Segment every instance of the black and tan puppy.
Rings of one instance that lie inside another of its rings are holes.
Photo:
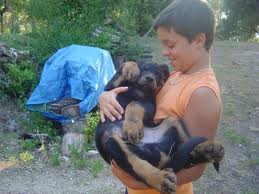
[[[105,88],[107,91],[120,86],[129,86],[128,91],[117,96],[117,100],[121,104],[125,111],[124,117],[120,120],[112,122],[107,119],[104,123],[99,123],[96,130],[96,145],[103,158],[110,164],[112,159],[116,161],[117,165],[136,178],[151,187],[163,193],[171,193],[175,191],[176,185],[176,177],[174,173],[184,168],[188,168],[200,163],[205,163],[212,162],[217,170],[224,154],[224,150],[222,145],[213,141],[209,141],[203,137],[191,137],[183,122],[170,117],[166,118],[160,124],[154,124],[153,119],[156,109],[155,96],[169,76],[169,71],[167,65],[147,64],[138,65],[133,62],[127,62],[122,64],[119,70]]]

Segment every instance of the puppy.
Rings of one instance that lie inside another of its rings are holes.
[[[128,86],[128,91],[117,96],[118,101],[124,109],[125,113],[122,119],[112,122],[107,119],[104,123],[99,123],[96,130],[95,141],[98,150],[106,162],[110,164],[112,159],[116,161],[117,165],[135,178],[162,193],[171,193],[175,191],[176,187],[176,178],[175,173],[184,168],[189,168],[200,163],[213,163],[217,171],[219,170],[219,163],[222,159],[224,154],[223,146],[219,143],[213,141],[209,141],[204,137],[191,137],[183,121],[168,117],[158,124],[153,123],[153,119],[156,109],[155,97],[169,76],[169,70],[167,65],[160,65],[153,63],[139,65],[134,62],[125,62],[120,68],[105,88],[106,92],[114,88],[122,86]]]

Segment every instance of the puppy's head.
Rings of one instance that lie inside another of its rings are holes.
[[[138,83],[142,88],[143,86],[143,90],[151,92],[156,94],[161,88],[162,87],[169,76],[169,69],[167,65],[161,65],[154,63],[146,63],[148,64],[144,64],[140,65],[140,76],[138,82]]]

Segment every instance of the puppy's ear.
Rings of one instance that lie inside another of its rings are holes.
[[[163,80],[166,81],[168,79],[169,75],[169,69],[168,65],[164,64],[160,65],[159,64],[159,68],[163,75]]]

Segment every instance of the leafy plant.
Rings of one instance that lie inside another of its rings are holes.
[[[26,120],[20,120],[21,124],[23,127],[25,131],[29,132],[43,134],[41,133],[49,134],[47,135],[51,138],[49,139],[55,139],[55,138],[57,135],[57,129],[54,128],[54,124],[41,115],[41,113],[35,112],[31,112]]]
[[[38,140],[29,139],[25,140],[22,142],[23,146],[23,150],[27,151],[31,151],[35,150],[37,145],[41,143],[40,142],[39,140]]]
[[[95,159],[93,160],[87,160],[86,166],[88,167],[90,171],[93,175],[94,176],[96,177],[98,174],[99,173],[103,170],[103,164],[101,160]]]
[[[52,157],[51,160],[52,167],[53,166],[59,166],[61,163],[60,157],[60,153],[59,152],[55,152]]]
[[[25,62],[21,64],[8,64],[6,65],[7,71],[7,76],[9,81],[9,85],[8,85],[4,88],[6,92],[9,96],[17,98],[22,99],[26,98],[28,94],[35,85],[37,81],[37,76],[35,71],[30,63]]]
[[[89,113],[87,117],[87,121],[85,131],[84,129],[84,133],[86,137],[87,143],[91,143],[92,142],[94,138],[95,130],[99,121],[99,114],[96,110],[96,112]]]
[[[69,147],[70,157],[74,167],[77,169],[81,169],[85,167],[86,165],[86,161],[83,157],[81,153],[75,148],[73,147],[75,146],[69,145]]]
[[[31,154],[27,151],[20,153],[19,157],[22,162],[25,163],[31,163],[34,157],[31,155],[33,154]]]

